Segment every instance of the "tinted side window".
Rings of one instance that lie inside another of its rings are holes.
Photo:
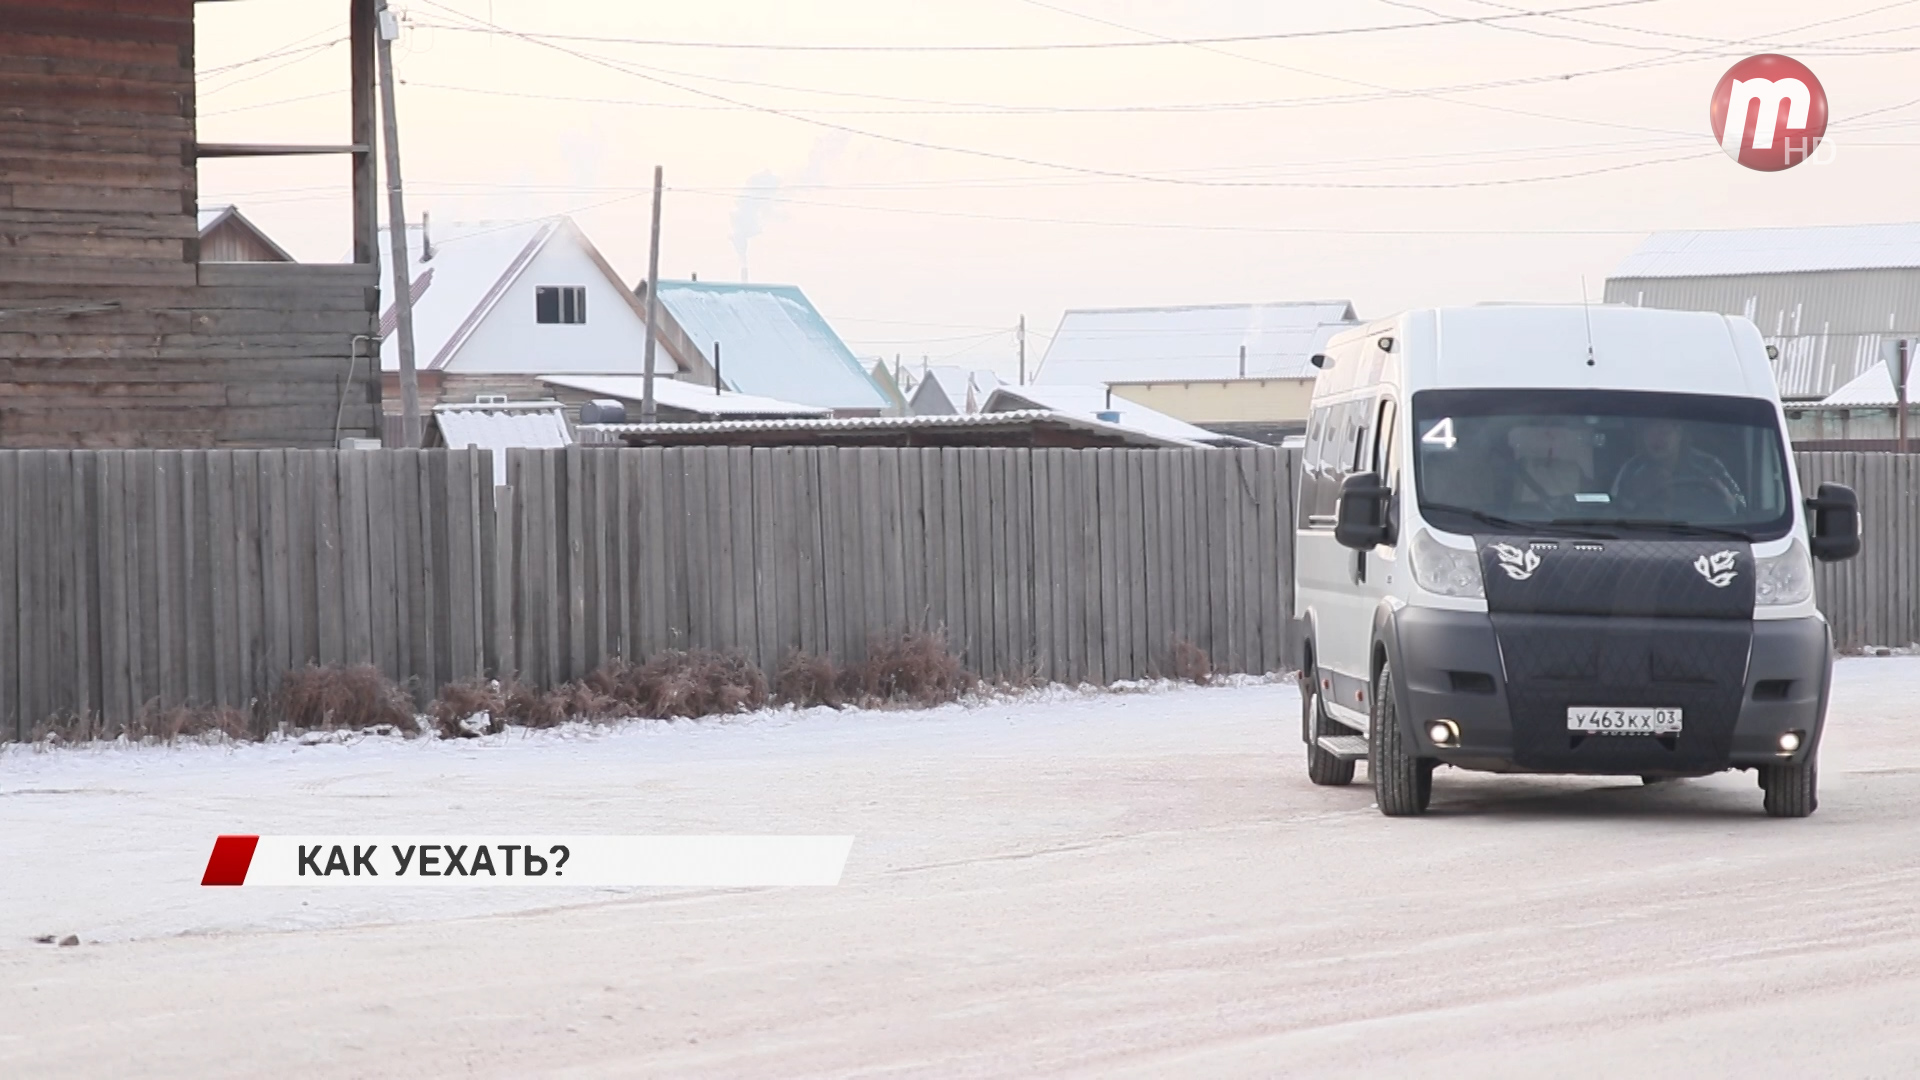
[[[1324,406],[1313,409],[1309,419],[1307,437],[1302,451],[1301,488],[1298,498],[1298,527],[1305,528],[1309,526],[1308,518],[1312,514],[1322,471],[1321,457],[1329,410]]]
[[[1348,408],[1352,410],[1353,424],[1352,434],[1346,457],[1346,470],[1349,475],[1366,469],[1369,447],[1368,437],[1372,422],[1373,403],[1368,401],[1349,402]]]

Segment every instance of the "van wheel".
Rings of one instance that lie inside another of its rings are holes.
[[[1385,816],[1417,816],[1425,813],[1430,801],[1435,760],[1418,758],[1405,738],[1398,720],[1390,665],[1383,665],[1375,681],[1369,737],[1369,768],[1379,809]]]
[[[1770,817],[1797,818],[1810,816],[1817,807],[1817,771],[1815,761],[1810,757],[1803,763],[1795,765],[1761,766],[1760,771],[1766,812]]]
[[[1303,697],[1304,722],[1303,727],[1306,737],[1308,776],[1312,784],[1324,786],[1344,786],[1350,784],[1354,777],[1356,763],[1351,760],[1343,760],[1319,747],[1318,740],[1322,735],[1337,734],[1354,734],[1343,726],[1336,733],[1324,710],[1317,674],[1308,671],[1301,677],[1312,679],[1311,688]]]

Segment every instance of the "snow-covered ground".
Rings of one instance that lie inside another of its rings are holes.
[[[1643,789],[1637,782],[1439,773],[1428,819],[1381,819],[1366,788],[1314,789],[1303,775],[1295,688],[1280,682],[1100,695],[1066,691],[922,713],[770,713],[718,723],[634,724],[447,742],[372,739],[336,744],[0,752],[0,1076],[493,1075],[1354,1075],[1907,1075],[1920,1071],[1920,657],[1842,660],[1823,755],[1821,811],[1808,821],[1769,820],[1744,773]],[[839,888],[749,891],[200,889],[197,882],[214,834],[834,833],[857,837]],[[82,947],[38,946],[33,937],[73,933]]]

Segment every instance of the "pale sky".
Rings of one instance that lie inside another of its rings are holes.
[[[646,276],[651,168],[667,172],[661,276],[800,285],[858,354],[1014,370],[1014,322],[1026,315],[1032,364],[1066,308],[1350,298],[1365,318],[1416,306],[1500,300],[1579,300],[1650,230],[1913,221],[1920,161],[1920,1],[1842,0],[1828,4],[1719,0],[1526,0],[1563,16],[1301,36],[1511,14],[1523,0],[1260,2],[1249,0],[816,0],[393,0],[407,25],[396,50],[408,214],[443,221],[510,221],[570,212],[630,285]],[[199,6],[200,136],[204,141],[347,142],[346,0],[246,0]],[[1735,59],[1780,50],[1810,65],[1831,99],[1833,162],[1763,175],[1720,154],[1708,124],[1708,94]],[[202,203],[233,202],[302,260],[338,261],[350,246],[346,159],[211,161],[200,166]],[[1138,42],[1145,47],[901,51],[900,46],[1078,46]],[[816,51],[708,45],[864,46]]]

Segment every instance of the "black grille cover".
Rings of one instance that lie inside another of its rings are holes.
[[[1515,764],[1540,771],[1630,774],[1665,771],[1710,771],[1726,767],[1744,692],[1752,637],[1753,561],[1749,544],[1722,541],[1542,540],[1487,536],[1479,539],[1488,608],[1502,655],[1513,730]],[[1567,730],[1567,709],[1578,706],[1681,708],[1682,731],[1677,737],[1573,735]]]
[[[1489,611],[1617,616],[1664,616],[1751,620],[1754,608],[1754,564],[1750,544],[1738,541],[1684,539],[1666,540],[1543,540],[1493,536],[1477,538]]]

